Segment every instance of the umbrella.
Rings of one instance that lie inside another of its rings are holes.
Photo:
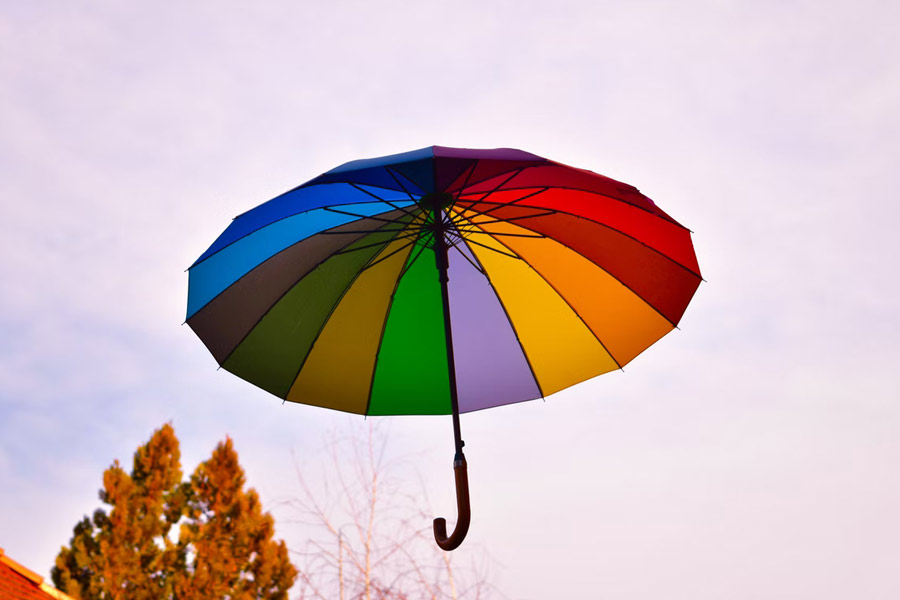
[[[472,150],[434,146],[400,154],[345,163],[237,217],[189,269],[187,322],[223,368],[284,400],[366,415],[452,414],[455,447],[454,468],[459,513],[455,530],[448,536],[445,519],[434,519],[436,542],[447,551],[459,546],[470,525],[467,475],[459,414],[539,398],[604,373],[619,369],[677,325],[701,280],[690,232],[630,185],[515,149]]]

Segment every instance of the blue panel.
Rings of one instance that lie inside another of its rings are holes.
[[[417,183],[412,181],[401,173],[396,173],[397,177],[405,190],[412,192],[414,196],[418,198],[428,192],[433,191],[427,184],[422,190]]]
[[[343,182],[369,185],[390,190],[407,190],[415,194],[421,194],[425,192],[402,175],[393,174],[383,166],[343,172],[328,172],[303,185],[305,186],[326,183]]]
[[[368,159],[355,160],[343,164],[325,173],[332,174],[375,167],[381,167],[395,164],[433,158],[433,147],[427,147],[422,149],[391,155]]]
[[[408,179],[416,183],[419,188],[426,192],[432,192],[435,190],[434,179],[434,159],[416,161],[395,165],[394,168],[405,175]]]
[[[305,184],[310,185],[323,183],[344,182],[373,185],[390,189],[404,189],[418,195],[434,191],[434,170],[433,166],[434,146],[418,150],[382,157],[352,161],[331,170]],[[388,168],[395,172],[393,176]]]
[[[314,210],[282,219],[239,239],[189,270],[188,319],[219,294],[251,270],[275,254],[308,237],[324,230],[356,220],[360,217],[336,213],[325,209]],[[382,213],[391,209],[381,202],[374,201],[369,203],[340,206],[340,210],[366,216]],[[404,207],[413,205],[411,201],[407,200],[396,205]]]
[[[345,182],[350,183],[371,185],[392,190],[405,190],[417,195],[421,195],[434,190],[434,170],[433,159],[428,159],[347,171],[330,172],[326,173],[304,185],[315,185],[323,183]]]
[[[372,195],[345,183],[335,183],[296,188],[262,204],[235,218],[229,226],[201,256],[195,261],[194,266],[231,243],[277,220],[309,210],[326,206],[335,206],[376,201]],[[379,198],[392,202],[410,200],[405,192],[372,187],[370,192]],[[387,204],[380,204],[380,212],[391,209]]]

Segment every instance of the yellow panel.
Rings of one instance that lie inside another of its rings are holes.
[[[503,255],[475,244],[469,244],[484,268],[507,311],[543,394],[547,395],[592,377],[619,368],[591,331],[573,310],[547,282],[523,260]],[[501,252],[510,253],[507,248],[488,235],[474,234],[470,239]]]
[[[666,319],[620,282],[588,259],[553,239],[501,236],[502,243],[518,254],[546,279],[580,316],[620,365],[624,365],[673,328]],[[531,231],[509,223],[491,223],[479,226],[488,233],[510,233],[520,235],[533,235]],[[490,219],[476,216],[470,220],[475,223]],[[472,238],[478,241],[487,236],[477,234]]]
[[[287,400],[311,404],[353,413],[363,414],[366,409],[375,361],[389,303],[398,277],[413,246],[402,248],[411,241],[403,239],[391,243],[373,261],[374,266],[361,272],[339,303],[320,334],[287,396]]]

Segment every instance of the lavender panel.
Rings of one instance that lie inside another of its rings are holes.
[[[449,255],[449,298],[460,413],[538,398],[541,394],[504,310],[486,277],[473,267],[459,251],[451,248]],[[467,249],[459,248],[471,258]]]

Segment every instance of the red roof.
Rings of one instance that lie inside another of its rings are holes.
[[[2,548],[0,548],[0,600],[73,600],[71,597],[61,592],[45,581],[44,578],[6,556]]]

